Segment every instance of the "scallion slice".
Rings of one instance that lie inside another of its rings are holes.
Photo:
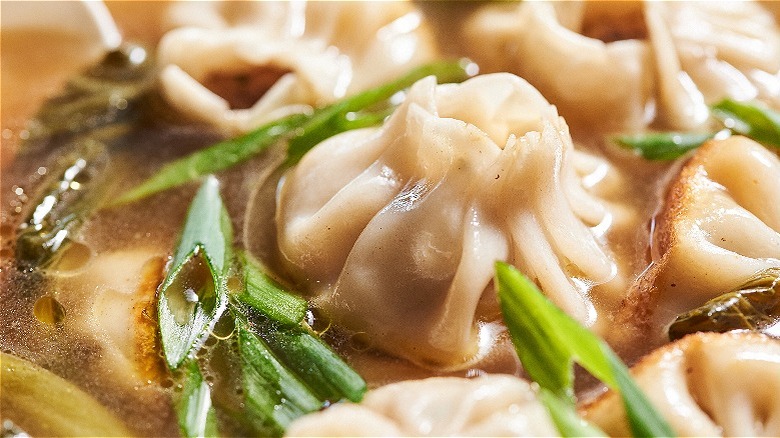
[[[190,206],[185,225],[170,268],[161,286],[158,300],[158,317],[165,360],[172,369],[177,368],[191,352],[201,344],[227,306],[226,280],[231,254],[232,231],[230,221],[219,194],[219,182],[213,177],[209,177],[202,185]]]
[[[507,263],[496,262],[496,273],[498,294],[505,322],[519,357],[525,369],[534,381],[563,403],[574,405],[573,376],[573,362],[575,361],[608,386],[621,394],[633,436],[674,436],[673,431],[651,404],[632,379],[628,370],[607,344],[567,315],[544,296],[532,282]]]

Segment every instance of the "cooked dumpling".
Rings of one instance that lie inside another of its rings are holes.
[[[592,325],[596,316],[587,288],[614,278],[616,267],[591,228],[609,223],[611,215],[604,204],[584,190],[576,163],[592,165],[594,158],[574,150],[565,122],[531,85],[510,73],[479,76],[460,84],[437,85],[431,76],[413,85],[406,99],[381,128],[348,132],[320,143],[283,179],[278,190],[276,219],[279,251],[291,275],[316,295],[317,305],[343,326],[367,334],[375,346],[418,363],[436,366],[463,366],[480,355],[480,331],[489,329],[484,323],[500,319],[491,287],[495,260],[509,260],[537,281],[552,300],[579,320]]]
[[[163,372],[158,349],[155,292],[163,277],[164,256],[152,250],[139,248],[93,255],[85,261],[84,265],[74,270],[54,270],[53,277],[59,294],[58,298],[66,307],[69,314],[79,315],[79,318],[69,318],[65,320],[66,329],[95,340],[100,352],[99,357],[100,367],[111,372],[117,385],[136,385],[152,380],[159,379]],[[67,253],[61,263],[69,263]],[[76,259],[85,259],[81,255],[75,254]]]
[[[780,341],[759,334],[735,333],[726,334],[704,333],[689,336],[655,351],[632,368],[631,373],[651,402],[679,436],[780,436]],[[610,436],[630,436],[630,430],[626,422],[622,401],[613,393],[608,393],[583,410],[584,417],[597,425]]]
[[[466,34],[472,47],[471,56],[490,71],[511,71],[527,79],[558,107],[566,119],[592,129],[593,124],[612,129],[638,129],[655,122],[672,129],[691,129],[702,125],[708,117],[708,105],[726,97],[742,100],[759,98],[776,108],[780,106],[780,29],[771,15],[756,4],[747,2],[548,2],[522,2],[510,8],[502,5],[488,7],[478,13],[466,26]]]
[[[385,386],[369,392],[360,404],[336,404],[323,411],[305,416],[294,422],[287,431],[287,436],[559,436],[545,408],[537,401],[535,392],[527,382],[512,376],[494,374],[471,379],[444,377],[402,382]]]
[[[186,17],[201,17],[192,22],[205,27],[181,27],[166,33],[157,49],[162,70],[160,76],[163,94],[168,102],[188,116],[214,125],[232,134],[248,131],[265,122],[291,114],[310,110],[311,106],[327,104],[348,94],[388,80],[416,65],[433,58],[435,51],[431,39],[419,16],[410,6],[391,3],[371,5],[349,3],[323,6],[318,4],[294,3],[283,5],[268,3],[240,2],[237,6],[221,5],[226,8],[247,9],[234,22],[216,13],[217,4],[187,5],[172,9],[177,21],[187,23]],[[203,15],[193,14],[193,9],[202,10]]]
[[[678,315],[703,305],[706,301],[736,289],[755,275],[770,268],[780,267],[780,158],[754,141],[739,136],[717,141],[712,141],[701,148],[683,168],[669,190],[664,208],[657,221],[653,244],[655,257],[651,266],[639,279],[624,304],[619,320],[626,325],[635,327],[644,339],[650,337],[659,343],[666,335],[666,328]]]

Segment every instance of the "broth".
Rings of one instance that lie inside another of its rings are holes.
[[[59,152],[67,146],[58,141],[26,144],[25,124],[65,80],[97,58],[94,52],[81,50],[84,42],[68,36],[35,31],[2,31],[2,180],[0,184],[0,229],[2,236],[0,274],[0,350],[22,357],[72,382],[117,414],[136,433],[149,436],[176,436],[179,432],[170,397],[176,391],[159,355],[147,354],[140,370],[127,334],[153,348],[160,348],[154,323],[137,322],[150,317],[148,308],[172,252],[196,187],[192,183],[151,197],[138,203],[97,211],[89,217],[62,258],[42,272],[19,270],[13,257],[15,233]],[[576,147],[608,160],[617,175],[594,184],[593,192],[617,207],[618,214],[602,239],[618,262],[619,280],[588,289],[599,316],[593,330],[610,340],[610,333],[620,330],[612,321],[629,287],[649,264],[652,223],[674,165],[650,162],[608,144],[608,133],[572,126],[572,134]],[[274,196],[281,173],[272,171],[281,158],[281,150],[272,150],[219,175],[222,191],[235,230],[234,243],[248,250],[281,273],[280,262],[275,259]],[[110,153],[115,171],[106,198],[114,197],[152,175],[164,163],[224,139],[215,129],[154,114],[143,118]],[[471,377],[485,373],[523,374],[507,334],[499,329],[491,354],[471,368],[455,371],[431,370],[368,348],[359,334],[335,327],[325,332],[325,339],[359,372],[372,388],[398,381],[443,375]],[[239,365],[220,352],[231,344],[210,340],[203,354],[215,360],[205,374],[224,406],[240,406],[240,393],[230,382]],[[154,44],[162,33],[159,16],[165,4],[157,4],[151,23],[134,28],[135,13],[130,3],[111,3],[110,7],[128,28],[127,33]],[[448,53],[461,54],[458,40],[443,32],[451,23],[453,16],[442,18],[441,5],[423,5]],[[649,347],[633,340],[613,347],[632,360],[647,352]],[[30,434],[47,434],[47,429],[37,429],[34,419],[18,419],[13,411],[3,413]],[[219,414],[223,432],[237,434],[251,433],[227,414]],[[577,389],[584,395],[597,386],[590,381]],[[327,319],[314,320],[315,329],[328,328]],[[470,6],[458,6],[457,16],[468,14]],[[50,53],[62,54],[61,60],[52,61]],[[123,321],[129,312],[139,320]],[[231,333],[234,327],[218,327],[222,332]],[[42,50],[42,41],[56,41]]]

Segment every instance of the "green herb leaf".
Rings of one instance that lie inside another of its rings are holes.
[[[541,388],[539,395],[539,399],[545,406],[549,412],[554,423],[562,437],[604,437],[608,435],[595,426],[589,423],[579,416],[575,408],[569,400],[562,400],[547,389]]]
[[[780,113],[757,103],[738,102],[731,99],[725,99],[712,107],[712,114],[723,122],[725,126],[735,132],[749,137],[764,144],[780,148]]]
[[[574,403],[572,362],[576,361],[597,378],[621,394],[632,431],[635,436],[672,436],[673,432],[663,418],[659,415],[633,381],[626,367],[604,342],[567,315],[545,297],[532,282],[511,266],[503,262],[496,262],[496,275],[499,299],[504,317],[512,339],[525,370],[541,386],[562,400]]]
[[[253,424],[258,434],[265,436],[281,436],[288,425],[295,419],[305,414],[320,409],[323,405],[299,379],[279,362],[262,340],[251,331],[246,321],[239,317],[236,321],[239,351],[243,371],[245,403],[248,418]]]
[[[36,267],[43,267],[50,263],[58,252],[68,244],[98,201],[106,186],[109,163],[109,156],[104,144],[88,139],[81,139],[52,167],[48,181],[32,203],[34,207],[20,226],[17,234],[16,259],[20,264]]]
[[[293,165],[310,149],[325,139],[345,131],[380,124],[389,113],[388,107],[373,111],[366,111],[372,106],[381,104],[392,96],[425,76],[436,75],[440,83],[464,80],[469,77],[472,64],[464,60],[454,62],[438,62],[420,67],[399,79],[387,84],[358,94],[317,110],[312,115],[296,114],[267,124],[243,136],[222,142],[165,165],[154,175],[117,199],[112,205],[128,203],[194,180],[204,175],[219,172],[247,160],[282,140],[289,140],[287,165]]]
[[[2,393],[2,418],[14,421],[16,425],[35,436],[132,436],[133,434],[118,417],[93,398],[78,387],[58,376],[25,360],[12,355],[0,352],[0,393]]]
[[[243,291],[234,295],[237,300],[279,324],[287,326],[298,326],[304,318],[308,307],[307,301],[300,297],[289,292],[263,272],[257,261],[253,260],[249,255],[242,253],[240,257],[244,271],[244,286]]]
[[[669,338],[673,341],[681,338],[688,334],[702,331],[711,332],[725,332],[733,330],[741,330],[761,331],[780,323],[780,268],[773,268],[760,273],[734,291],[726,293],[708,301],[700,307],[678,316],[669,328]]]
[[[270,325],[259,330],[260,335],[279,359],[299,377],[313,392],[319,399],[334,402],[345,399],[359,403],[367,389],[366,382],[318,337],[305,328],[276,328]]]
[[[163,348],[168,365],[173,369],[177,368],[191,351],[198,348],[227,305],[226,278],[230,258],[232,237],[231,223],[219,194],[219,182],[213,177],[208,177],[196,195],[189,209],[185,225],[169,271],[161,286],[158,304],[158,314]]]
[[[182,390],[177,395],[174,403],[181,431],[185,437],[196,437],[217,436],[216,417],[211,403],[210,388],[207,382],[203,379],[196,360],[190,360],[188,364],[181,367],[182,373],[181,380]]]
[[[667,132],[661,132],[659,133],[654,133],[630,135],[622,135],[612,138],[616,143],[625,148],[633,149],[643,157],[650,160],[672,160],[678,158],[691,150],[698,148],[705,142],[715,136],[715,133],[689,133]]]

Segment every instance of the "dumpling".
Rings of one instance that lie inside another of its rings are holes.
[[[114,376],[113,384],[133,386],[152,380],[160,379],[164,372],[158,350],[155,294],[158,285],[162,282],[165,260],[162,254],[146,248],[139,248],[96,254],[86,258],[74,251],[66,252],[60,264],[73,262],[66,259],[73,257],[83,261],[83,265],[75,269],[57,269],[52,272],[55,288],[59,294],[58,298],[66,308],[68,314],[78,314],[81,318],[67,318],[64,323],[67,330],[75,334],[93,339],[99,350],[99,366]]]
[[[655,351],[632,368],[631,373],[652,404],[667,421],[678,436],[780,436],[780,341],[760,334],[734,332],[725,334],[701,333],[689,336]],[[611,391],[582,410],[585,418],[594,423],[611,436],[630,436],[630,430],[626,422],[622,401]]]
[[[634,335],[653,340],[655,346],[666,337],[666,328],[677,315],[691,310],[720,295],[734,290],[760,272],[780,266],[780,158],[758,143],[743,137],[736,136],[724,140],[712,141],[700,148],[680,172],[669,189],[665,205],[657,220],[652,265],[638,280],[624,303],[617,321],[636,329]]]
[[[174,6],[171,13],[181,25],[198,16],[191,22],[202,27],[186,26],[173,29],[163,37],[158,48],[158,56],[162,69],[160,75],[163,95],[170,104],[191,118],[214,125],[231,134],[246,132],[265,122],[291,114],[307,111],[313,106],[327,104],[346,95],[389,80],[416,65],[432,59],[436,52],[428,29],[422,25],[420,14],[406,4],[386,3],[369,5],[354,3],[334,4],[226,2]],[[223,16],[217,12],[221,9],[239,9]]]
[[[287,436],[559,436],[544,406],[536,398],[535,392],[528,383],[513,376],[495,374],[469,379],[450,377],[442,377],[392,384],[368,392],[360,404],[336,404],[323,411],[305,416],[293,422],[286,432]]]
[[[569,122],[585,127],[599,126],[608,129],[639,129],[653,123],[673,129],[692,129],[702,126],[708,118],[708,105],[726,97],[742,100],[758,98],[777,108],[780,102],[780,29],[771,14],[751,2],[552,2],[524,2],[514,7],[490,6],[478,12],[467,24],[465,32],[471,48],[469,55],[490,71],[511,71],[527,79],[557,106]]]
[[[423,365],[438,367],[462,367],[487,351],[491,321],[500,320],[491,284],[496,260],[509,260],[539,282],[550,298],[579,320],[592,325],[597,315],[588,295],[590,286],[612,280],[616,270],[614,261],[597,236],[598,225],[608,225],[612,215],[605,204],[584,190],[578,164],[587,169],[596,158],[574,150],[565,122],[532,86],[512,74],[478,76],[461,84],[436,85],[433,76],[419,81],[410,89],[405,101],[381,128],[353,131],[330,138],[314,148],[283,178],[278,189],[276,219],[279,251],[290,275],[314,295],[317,305],[338,323],[354,331],[366,333],[375,346]]]

